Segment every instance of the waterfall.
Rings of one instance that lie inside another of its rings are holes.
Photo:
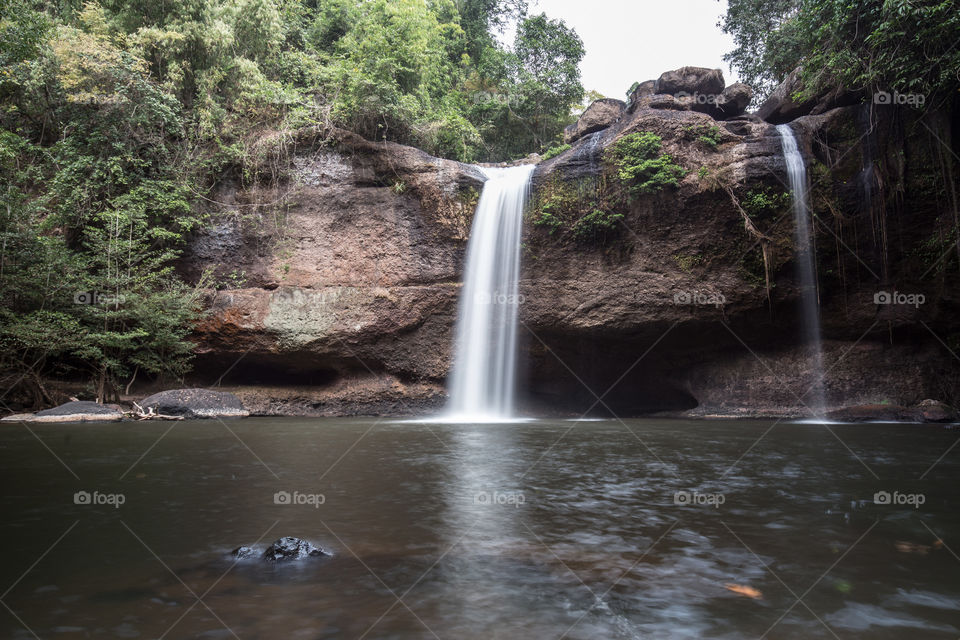
[[[464,283],[460,298],[454,347],[454,360],[449,387],[448,419],[464,422],[485,422],[511,419],[514,409],[518,306],[522,301],[518,292],[522,215],[529,193],[533,164],[503,169],[482,169],[487,178],[475,213],[467,250]]]
[[[802,321],[805,343],[812,350],[811,366],[815,380],[811,391],[813,395],[809,404],[815,417],[822,417],[825,412],[825,400],[823,386],[823,370],[819,307],[815,259],[816,255],[811,226],[811,213],[809,205],[809,189],[804,161],[790,125],[783,124],[776,126],[782,140],[784,157],[793,198],[793,208],[796,229],[795,236],[797,273],[801,291]]]

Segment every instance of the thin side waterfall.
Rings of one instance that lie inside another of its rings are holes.
[[[803,398],[816,417],[822,417],[825,412],[825,401],[823,385],[823,366],[818,293],[815,260],[815,248],[811,226],[811,213],[809,205],[809,189],[804,161],[793,132],[789,125],[783,124],[776,126],[782,140],[784,156],[792,195],[796,229],[795,234],[797,273],[801,291],[802,321],[805,343],[812,350],[811,363],[814,378],[812,388]]]
[[[449,387],[448,419],[464,422],[484,422],[509,420],[514,413],[518,307],[521,302],[518,285],[523,210],[529,195],[533,164],[503,169],[482,169],[487,178],[476,210],[468,244],[464,283],[460,298],[454,347],[454,360]]]

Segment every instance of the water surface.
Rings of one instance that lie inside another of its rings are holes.
[[[0,536],[4,551],[0,637],[13,638],[280,638],[748,638],[958,638],[960,630],[960,517],[955,490],[960,479],[960,446],[945,455],[960,433],[942,426],[790,424],[770,421],[547,421],[484,425],[418,424],[366,419],[248,419],[244,421],[32,426],[4,425],[0,442],[0,469],[4,490]],[[277,567],[254,560],[235,563],[228,552],[239,544],[263,546],[281,535],[301,536],[334,552],[333,558]],[[122,506],[74,504],[77,491],[123,495]],[[276,492],[297,493],[303,504],[276,504]],[[902,504],[874,505],[874,494],[885,491]]]

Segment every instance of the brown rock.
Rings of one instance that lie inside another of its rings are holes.
[[[578,140],[589,134],[608,128],[620,120],[626,108],[626,104],[622,101],[614,99],[605,98],[593,102],[583,113],[576,124],[566,128],[564,134],[565,143],[569,144]]]

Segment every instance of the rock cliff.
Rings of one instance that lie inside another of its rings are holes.
[[[573,148],[538,166],[533,181],[537,194],[557,183],[581,189],[612,179],[607,149],[629,132],[653,132],[686,174],[677,187],[638,197],[621,207],[622,222],[605,242],[586,245],[532,223],[526,225],[521,279],[524,407],[535,412],[636,414],[664,411],[700,414],[789,415],[805,413],[813,378],[800,338],[793,267],[792,218],[780,197],[788,191],[779,135],[772,123],[742,112],[750,88],[724,86],[719,72],[686,68],[638,86],[629,104],[608,100],[590,108],[568,134]],[[475,167],[430,157],[415,149],[389,143],[372,143],[344,131],[312,131],[289,142],[292,169],[270,187],[223,186],[211,205],[216,224],[193,239],[180,268],[189,280],[211,270],[219,287],[209,293],[209,313],[195,335],[200,348],[193,382],[234,391],[254,413],[323,415],[422,413],[442,405],[465,246],[483,176]],[[859,104],[819,110],[791,121],[807,160],[816,217],[818,270],[824,324],[827,404],[916,403],[927,397],[957,402],[958,361],[950,352],[960,342],[951,321],[957,309],[956,252],[950,253],[952,220],[944,186],[935,185],[933,138],[911,139],[911,118]],[[702,85],[725,98],[703,108],[687,89]],[[923,295],[922,304],[903,303],[905,293]],[[657,93],[667,84],[683,94]]]

